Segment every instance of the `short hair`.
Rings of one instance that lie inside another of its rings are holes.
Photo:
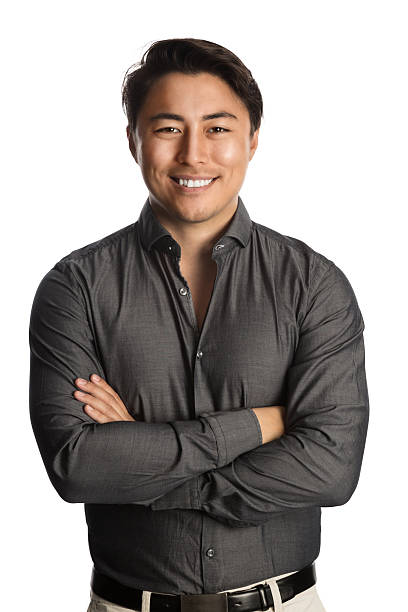
[[[141,61],[130,66],[125,74],[122,85],[122,107],[127,117],[130,128],[133,132],[136,128],[138,115],[146,97],[153,83],[164,75],[173,72],[179,72],[185,74],[198,74],[202,72],[208,72],[224,80],[242,101],[248,110],[250,119],[250,138],[259,127],[263,113],[263,102],[260,90],[250,71],[236,55],[225,47],[206,40],[191,38],[173,38],[154,42],[143,55]]]

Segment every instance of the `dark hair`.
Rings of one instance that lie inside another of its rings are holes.
[[[263,103],[261,94],[257,84],[250,71],[236,55],[226,48],[210,41],[192,38],[174,38],[154,42],[143,55],[141,61],[129,67],[123,80],[122,87],[122,107],[127,116],[130,129],[135,131],[138,115],[150,88],[157,79],[166,74],[175,71],[187,74],[197,74],[201,72],[208,72],[223,79],[239,97],[248,109],[251,124],[250,138],[259,127],[263,113]]]

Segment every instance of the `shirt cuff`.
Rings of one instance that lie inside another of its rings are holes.
[[[218,452],[218,463],[217,467],[221,467],[229,463],[238,456],[255,448],[262,444],[262,431],[256,414],[249,408],[229,411],[220,411],[208,413],[202,413],[200,417],[206,418],[215,436]],[[178,508],[191,509],[201,509],[200,491],[205,480],[206,472],[190,479],[183,484],[158,499],[150,505],[152,510],[166,510]]]
[[[153,510],[186,509],[200,509],[200,490],[203,474],[190,479],[183,484],[153,502],[149,507]]]
[[[262,445],[262,433],[258,419],[256,415],[250,407],[242,409],[227,411],[220,411],[209,413],[204,413],[199,416],[207,419],[215,435],[218,451],[218,460],[217,467],[221,467],[228,464],[240,455]]]

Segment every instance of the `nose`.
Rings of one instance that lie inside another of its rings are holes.
[[[209,155],[208,148],[208,142],[205,135],[201,132],[199,130],[195,131],[187,129],[183,135],[179,140],[179,149],[177,155],[177,162],[192,166],[200,162],[207,163]]]

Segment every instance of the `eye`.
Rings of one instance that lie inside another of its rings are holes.
[[[171,127],[166,127],[156,130],[156,132],[165,132],[168,130],[176,130],[179,128]],[[223,132],[215,132],[218,133],[228,132],[231,131],[227,129],[219,126],[217,126],[213,128],[210,128],[210,130],[223,130]],[[171,132],[169,133],[173,133],[175,132]]]
[[[227,129],[219,126],[215,126],[217,127],[211,128],[209,129],[220,130],[224,130],[222,131],[227,132],[231,131]],[[219,133],[223,133],[221,132],[216,132]]]
[[[178,128],[170,127],[164,127],[166,128],[162,128],[155,131],[160,132],[162,132],[166,130],[171,130],[176,129]]]

